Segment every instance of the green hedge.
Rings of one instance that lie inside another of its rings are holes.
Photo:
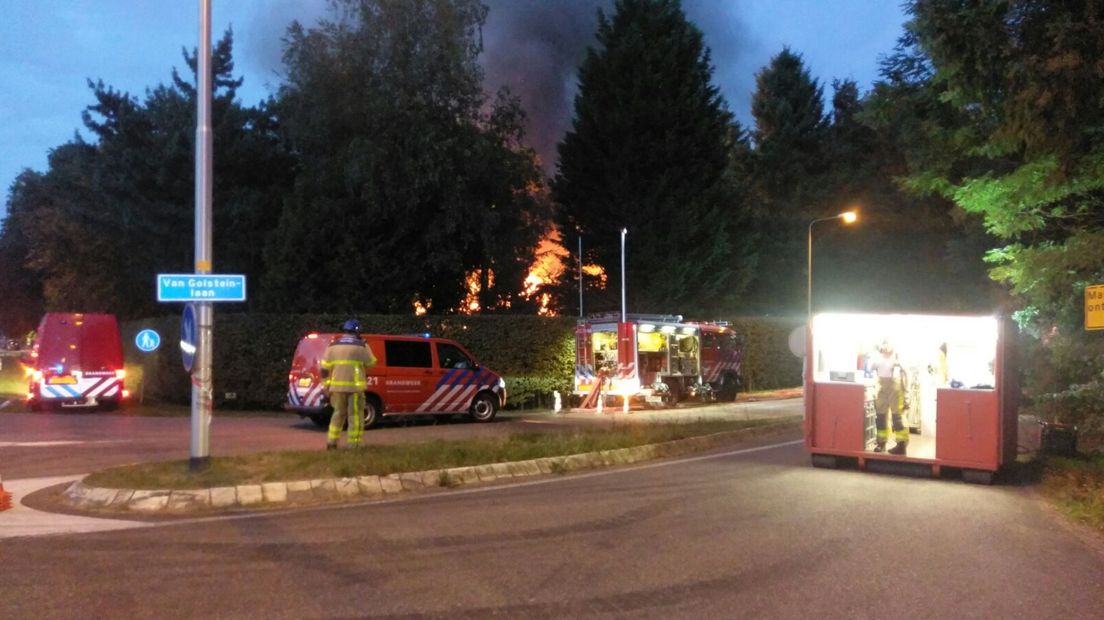
[[[744,350],[742,370],[744,389],[752,391],[793,387],[802,385],[802,360],[791,353],[788,342],[790,334],[794,329],[805,326],[804,319],[765,317],[740,317],[728,320],[736,332],[741,335],[744,341]]]
[[[574,319],[508,315],[419,317],[372,315],[359,317],[366,332],[396,334],[429,333],[459,341],[487,367],[502,374],[507,382],[508,406],[551,406],[553,389],[563,394],[565,407],[571,390],[574,359]],[[216,406],[278,408],[286,398],[287,374],[294,349],[302,335],[311,331],[336,331],[347,315],[219,314],[216,307],[213,374]],[[128,383],[135,399],[182,403],[190,401],[190,382],[181,364],[178,340],[180,322],[179,315],[127,322],[121,325],[128,368]],[[801,362],[787,351],[787,336],[796,323],[777,319],[741,318],[731,322],[745,338],[744,372],[747,389],[757,390],[800,385]],[[164,344],[155,352],[143,353],[134,346],[134,335],[145,327],[159,331]]]

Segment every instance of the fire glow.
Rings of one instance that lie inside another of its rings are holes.
[[[545,288],[559,283],[565,275],[565,261],[570,260],[570,254],[561,243],[561,238],[558,232],[552,228],[540,241],[534,251],[534,259],[531,264],[520,295],[522,299],[537,302],[537,314],[541,316],[556,316],[556,312],[552,305],[552,294]],[[476,314],[482,310],[479,300],[482,283],[482,270],[476,269],[469,272],[465,277],[465,286],[466,294],[458,309],[461,314]],[[583,275],[594,282],[595,288],[604,289],[607,283],[607,277],[603,266],[591,264],[582,266]],[[432,305],[432,301],[416,299],[412,303],[415,316],[426,315]],[[488,270],[487,277],[488,286],[494,286],[495,275],[493,270]],[[508,300],[501,305],[505,308],[511,307]]]

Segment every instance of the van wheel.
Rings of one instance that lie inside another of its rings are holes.
[[[472,419],[478,422],[489,422],[493,420],[496,415],[498,407],[497,400],[487,393],[480,393],[474,400],[469,412]]]
[[[375,427],[379,424],[381,416],[381,406],[379,400],[373,396],[367,396],[365,400],[363,425],[365,429],[370,429]]]

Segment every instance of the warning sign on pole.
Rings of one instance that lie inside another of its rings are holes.
[[[1104,329],[1104,285],[1092,285],[1085,288],[1085,330],[1099,330]]]

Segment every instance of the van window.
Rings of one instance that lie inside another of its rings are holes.
[[[453,369],[470,369],[474,368],[474,362],[461,350],[457,346],[446,343],[438,343],[437,348],[439,364],[440,368]]]
[[[385,345],[386,364],[391,367],[408,367],[431,368],[432,364],[430,346],[429,342],[386,340]]]

